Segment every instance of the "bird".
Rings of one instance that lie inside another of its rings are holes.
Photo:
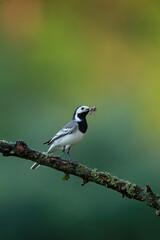
[[[96,111],[96,107],[80,106],[75,109],[72,120],[59,131],[57,133],[55,136],[46,142],[44,142],[44,144],[48,144],[50,146],[47,152],[47,154],[53,153],[54,152],[58,150],[60,150],[66,154],[69,160],[69,161],[73,161],[71,157],[70,152],[71,148],[83,139],[88,128],[88,123],[87,125],[86,117],[89,112],[91,113],[94,111]],[[41,165],[37,163],[34,163],[31,168],[31,169],[35,169],[39,167]]]

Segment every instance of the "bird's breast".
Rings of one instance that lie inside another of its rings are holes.
[[[77,131],[77,132],[73,134],[73,145],[74,145],[82,140],[85,134],[79,131]],[[71,133],[71,135],[72,135],[72,134]]]
[[[61,138],[56,141],[55,140],[55,145],[62,146],[67,146],[71,147],[73,146],[82,140],[85,134],[84,134],[78,130],[78,131],[75,132],[71,134],[69,134]]]

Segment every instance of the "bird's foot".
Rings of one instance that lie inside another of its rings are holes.
[[[72,160],[74,159],[69,159],[69,161],[74,163],[78,164],[78,161]]]

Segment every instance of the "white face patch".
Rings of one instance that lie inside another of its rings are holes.
[[[76,122],[80,122],[81,120],[76,114],[75,117]]]
[[[76,110],[75,119],[78,123],[80,121],[82,120],[78,117],[78,114],[80,114],[89,110],[91,108],[87,106],[81,106]]]

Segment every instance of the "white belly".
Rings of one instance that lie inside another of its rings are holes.
[[[84,134],[79,131],[78,131],[75,133],[64,136],[63,137],[58,139],[54,141],[52,145],[50,147],[48,151],[48,153],[55,152],[53,151],[59,150],[57,149],[63,150],[64,146],[66,151],[67,149],[72,147],[83,139],[84,135]]]

